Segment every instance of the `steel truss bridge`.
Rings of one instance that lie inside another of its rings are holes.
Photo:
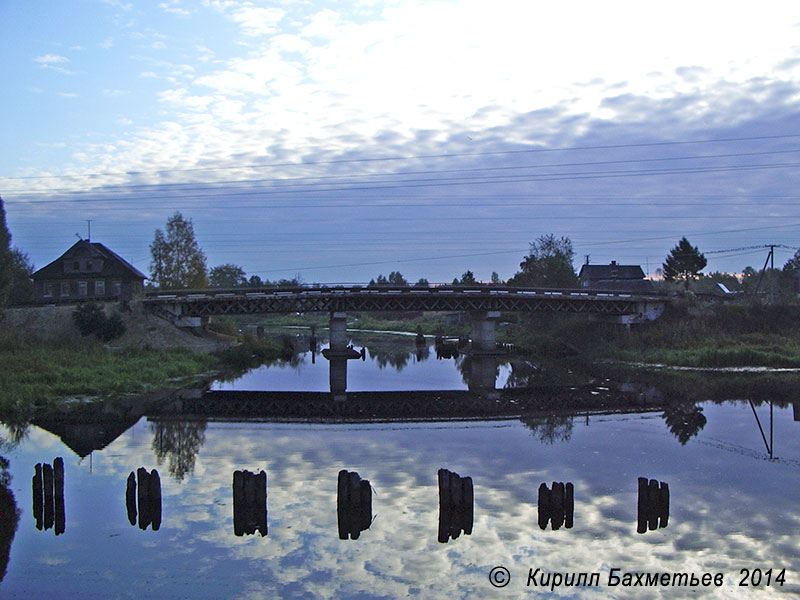
[[[667,301],[666,297],[655,295],[637,295],[629,292],[581,289],[552,289],[493,286],[382,287],[344,286],[326,287],[255,288],[160,291],[147,292],[142,302],[156,312],[167,311],[177,317],[205,317],[217,315],[305,312],[394,311],[401,312],[424,311],[441,311],[445,312],[468,311],[473,313],[504,311],[556,313],[583,313],[621,317],[627,316],[644,320],[657,318]]]

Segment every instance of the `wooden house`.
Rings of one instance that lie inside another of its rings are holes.
[[[639,265],[619,265],[615,260],[607,265],[600,265],[584,264],[579,273],[579,277],[582,287],[593,289],[639,293],[649,293],[654,291],[653,283],[645,278],[644,272]]]
[[[32,274],[34,285],[34,300],[38,302],[51,302],[95,299],[100,300],[129,300],[143,292],[143,282],[146,276],[128,262],[102,244],[80,239],[59,258]]]

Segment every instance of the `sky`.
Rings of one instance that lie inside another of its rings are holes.
[[[537,237],[551,233],[572,240],[576,269],[585,262],[639,264],[652,276],[683,235],[707,255],[709,271],[740,272],[746,266],[762,267],[770,244],[776,244],[775,265],[781,267],[800,245],[800,6],[795,2],[558,2],[457,0],[243,1],[4,0],[0,5],[0,112],[0,188],[13,241],[40,268],[59,256],[81,236],[104,243],[148,274],[153,236],[177,210],[191,220],[210,267],[231,262],[266,280],[299,276],[306,282],[361,283],[396,270],[412,281],[448,282],[470,269],[481,280],[512,277]]]

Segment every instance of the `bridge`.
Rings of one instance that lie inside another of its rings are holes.
[[[178,325],[199,326],[202,319],[217,315],[307,312],[328,312],[331,316],[331,349],[346,348],[346,313],[358,311],[454,311],[469,312],[472,320],[472,349],[476,352],[493,352],[495,348],[495,324],[502,311],[519,312],[590,314],[602,319],[628,325],[654,319],[661,315],[668,300],[663,296],[634,294],[630,292],[586,289],[523,288],[502,286],[446,286],[404,287],[327,286],[270,288],[249,288],[153,291],[146,293],[143,303],[148,310],[170,319]]]

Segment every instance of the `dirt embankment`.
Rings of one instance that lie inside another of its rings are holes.
[[[185,348],[203,352],[214,352],[230,346],[234,340],[230,337],[205,331],[193,331],[177,328],[168,321],[145,311],[140,303],[134,301],[126,308],[116,302],[99,303],[108,316],[118,312],[127,328],[123,336],[106,344],[113,349],[138,348]],[[74,324],[72,315],[76,307],[72,305],[47,305],[47,306],[6,309],[4,323],[12,332],[29,341],[53,342],[81,338],[81,334]]]

